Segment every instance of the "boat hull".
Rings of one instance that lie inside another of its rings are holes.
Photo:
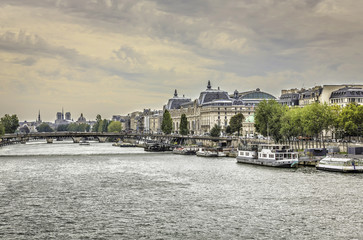
[[[247,164],[260,165],[273,167],[284,168],[288,168],[297,167],[297,163],[296,165],[294,161],[285,160],[279,161],[267,161],[255,158],[248,158],[239,156],[236,158],[238,163],[243,163]]]
[[[328,167],[316,165],[316,169],[326,171],[335,172],[352,173],[363,173],[363,169],[362,167],[356,168],[355,169],[352,167]]]
[[[218,154],[216,153],[201,153],[197,152],[196,155],[202,157],[218,157]]]

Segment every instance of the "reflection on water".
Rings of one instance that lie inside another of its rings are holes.
[[[203,158],[168,154],[146,153],[141,149],[112,147],[110,143],[93,143],[89,146],[67,143],[33,144],[7,146],[0,149],[0,239],[209,239],[362,239],[363,220],[362,205],[363,176],[356,174],[342,174],[317,171],[313,168],[281,169],[239,164],[233,158]]]

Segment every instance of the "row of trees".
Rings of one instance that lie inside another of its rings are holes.
[[[337,105],[329,106],[325,104],[314,103],[306,106],[303,108],[299,107],[289,108],[286,106],[282,106],[274,100],[270,100],[261,102],[255,112],[255,130],[265,136],[272,136],[276,143],[285,140],[289,141],[297,139],[313,139],[313,138],[322,140],[324,137],[324,133],[330,132],[337,138],[341,138],[362,135],[363,121],[363,106],[352,103],[343,108]]]
[[[94,132],[120,132],[122,131],[122,127],[120,122],[116,121],[110,121],[106,119],[102,119],[100,115],[97,115],[96,119],[96,123],[93,125],[92,130]],[[61,132],[61,131],[82,132],[89,132],[91,129],[90,125],[85,123],[73,123],[69,124],[59,125],[56,130],[56,131]],[[52,132],[54,131],[47,123],[43,123],[37,127],[37,131],[40,132]]]
[[[105,119],[102,120],[101,114],[100,116],[99,113],[96,117],[96,123],[93,125],[92,130],[94,132],[120,132],[122,131],[122,127],[121,122],[117,121],[112,121]]]

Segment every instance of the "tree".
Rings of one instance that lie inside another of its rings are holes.
[[[281,126],[280,133],[283,137],[289,141],[289,142],[295,138],[297,140],[299,136],[305,135],[304,134],[302,123],[302,111],[303,109],[299,107],[294,107],[296,108],[292,108],[285,112],[284,113],[281,117]],[[298,145],[298,148],[300,148],[300,145]]]
[[[92,132],[97,132],[99,131],[99,127],[100,123],[102,120],[102,118],[100,114],[97,114],[96,119],[96,123],[93,125]]]
[[[186,115],[184,113],[181,115],[180,128],[180,134],[183,135],[187,135],[189,132],[188,127],[188,123]]]
[[[161,127],[161,130],[166,134],[170,134],[172,130],[172,121],[171,116],[168,110],[165,110],[163,114],[163,119]]]
[[[62,124],[57,126],[57,131],[61,132],[68,131],[68,125],[66,124]]]
[[[363,105],[359,105],[355,103],[351,103],[342,109],[339,119],[339,124],[340,126],[345,132],[348,136],[356,136],[360,135],[362,130],[363,124]]]
[[[37,127],[36,128],[38,132],[53,132],[53,129],[46,123],[42,123]]]
[[[330,127],[332,131],[332,133],[334,132],[335,134],[335,138],[342,137],[337,135],[342,132],[342,129],[340,125],[340,116],[342,109],[342,107],[338,105],[332,105],[334,106],[330,106],[330,110],[332,117],[332,121]]]
[[[5,129],[1,122],[0,123],[0,136],[4,135],[5,133]]]
[[[108,126],[108,132],[116,132],[114,133],[120,132],[122,131],[122,127],[121,122],[117,121],[112,121]]]
[[[89,132],[90,128],[90,125],[85,123],[80,123],[82,124],[78,124],[78,128],[77,131],[80,132]]]
[[[109,123],[110,121],[106,119],[102,120],[99,122],[97,133],[98,132],[107,132]]]
[[[226,133],[228,134],[232,134],[233,133],[230,125],[229,124],[226,128]]]
[[[241,113],[239,113],[237,114],[232,117],[231,118],[229,123],[230,125],[229,124],[232,133],[237,132],[239,137],[240,133],[241,129],[242,131],[242,124],[244,119],[244,115]]]
[[[283,136],[280,134],[281,124],[281,118],[285,111],[287,111],[287,108],[282,107],[277,101],[273,100],[268,101],[264,100],[258,104],[255,114],[255,125],[256,131],[265,136],[272,136],[275,142],[279,142]]]
[[[211,128],[210,135],[213,137],[219,137],[221,132],[221,127],[219,125],[215,124],[212,129]]]
[[[67,126],[67,131],[72,132],[78,132],[78,124],[76,123],[72,123]]]
[[[14,133],[19,126],[19,120],[16,114],[10,116],[9,114],[5,114],[5,116],[1,118],[1,122],[5,130],[5,133]]]

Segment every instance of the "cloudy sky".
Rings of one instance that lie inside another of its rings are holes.
[[[94,119],[97,113],[108,119],[114,114],[124,114],[145,108],[160,109],[173,94],[174,89],[192,99],[197,98],[200,92],[206,88],[207,81],[211,80],[213,87],[232,92],[236,89],[242,91],[259,88],[276,96],[280,95],[281,89],[328,84],[363,83],[363,63],[363,1],[347,0],[167,0],[0,0],[0,115],[17,114],[21,120],[34,121],[40,109],[43,120],[54,121],[57,110],[70,111],[75,119],[82,113],[89,119]]]

